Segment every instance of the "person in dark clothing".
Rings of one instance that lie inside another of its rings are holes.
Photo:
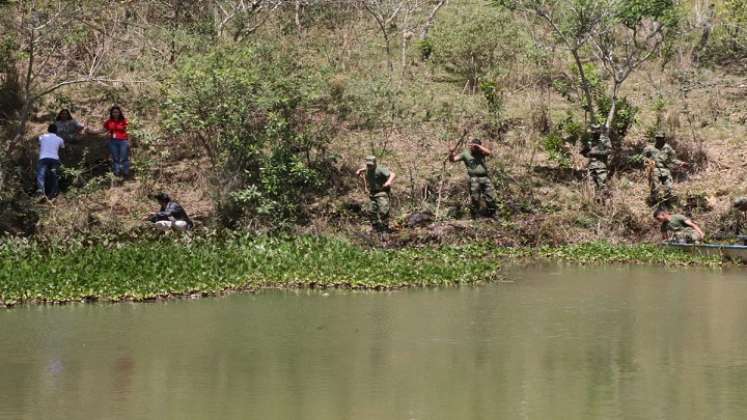
[[[166,230],[174,229],[175,230],[191,230],[194,226],[192,221],[189,217],[186,212],[180,204],[170,198],[168,194],[162,193],[157,193],[149,197],[158,201],[160,205],[160,210],[156,213],[148,217],[148,221],[155,224],[159,229]]]

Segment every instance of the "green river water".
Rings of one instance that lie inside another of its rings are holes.
[[[24,306],[0,312],[0,419],[527,419],[747,419],[747,278],[745,271],[674,270],[646,267],[606,267],[586,268],[537,265],[508,271],[510,281],[477,288],[358,293],[352,292],[272,291],[190,301],[143,304]]]

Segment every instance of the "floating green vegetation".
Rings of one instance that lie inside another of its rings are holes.
[[[330,287],[372,289],[386,289],[416,286],[443,286],[469,284],[494,279],[499,268],[497,260],[483,249],[475,247],[447,247],[435,249],[404,249],[398,250],[364,249],[341,240],[305,236],[293,238],[250,237],[227,239],[200,239],[188,241],[159,241],[119,245],[114,247],[96,246],[78,246],[67,249],[44,247],[31,243],[10,243],[0,246],[0,304],[10,305],[26,302],[59,302],[89,300],[117,301],[122,300],[145,300],[163,297],[199,294],[214,294],[222,291],[266,287]]]
[[[502,248],[482,243],[456,247],[411,248],[391,250],[363,248],[342,240],[319,237],[275,237],[262,236],[224,239],[168,239],[136,243],[63,247],[11,241],[0,244],[0,306],[29,302],[41,302],[146,300],[178,296],[217,294],[227,290],[254,289],[266,287],[300,288],[304,287],[372,289],[466,285],[497,279],[501,258],[541,258],[585,264],[640,263],[674,265],[720,265],[719,258],[698,256],[653,245],[616,245],[600,242],[560,247],[522,248]]]
[[[538,249],[533,253],[545,258],[587,264],[639,263],[644,264],[658,264],[674,266],[699,265],[716,266],[722,263],[720,257],[691,254],[680,250],[668,248],[652,244],[630,245],[614,245],[604,242],[594,242],[590,243],[557,247],[543,247]]]

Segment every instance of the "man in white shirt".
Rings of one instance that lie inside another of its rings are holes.
[[[59,192],[59,177],[58,172],[60,165],[59,149],[64,147],[64,140],[57,135],[57,126],[54,124],[49,125],[47,133],[39,137],[40,153],[36,174],[37,186],[37,195],[45,195],[49,198],[55,198]]]

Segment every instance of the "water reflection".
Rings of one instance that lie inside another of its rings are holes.
[[[94,418],[289,419],[549,419],[623,419],[746,418],[747,402],[742,396],[747,380],[747,328],[747,284],[743,272],[675,271],[645,268],[578,268],[534,267],[512,273],[515,283],[473,289],[412,291],[393,293],[266,293],[209,300],[160,304],[47,307],[26,307],[0,313],[0,419]]]

